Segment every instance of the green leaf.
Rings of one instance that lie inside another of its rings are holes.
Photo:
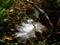
[[[5,8],[9,6],[13,1],[14,0],[0,0],[0,7]]]
[[[0,20],[4,19],[4,14],[5,16],[6,10],[5,9],[0,8]]]
[[[60,0],[57,0],[58,3],[60,3]]]

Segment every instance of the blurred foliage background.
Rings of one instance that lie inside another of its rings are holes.
[[[12,33],[13,35],[16,31],[15,26],[17,24],[21,24],[22,21],[25,21],[23,20],[29,17],[25,16],[25,14],[30,15],[28,16],[34,19],[35,19],[34,15],[35,13],[35,9],[32,9],[32,5],[31,5],[27,3],[26,4],[26,0],[0,0],[0,44],[3,45],[43,45],[44,42],[42,41],[37,41],[37,44],[35,40],[31,38],[31,42],[27,41],[25,42],[27,43],[22,43],[18,37],[18,39],[14,39],[12,36]],[[48,39],[47,43],[49,44],[47,45],[59,45],[60,43],[60,37],[59,39],[60,36],[58,32],[60,32],[60,0],[29,0],[35,3],[33,4],[35,4],[42,9],[48,14],[50,20],[54,25],[55,26],[52,36]],[[57,38],[58,38],[58,39],[57,40]]]

